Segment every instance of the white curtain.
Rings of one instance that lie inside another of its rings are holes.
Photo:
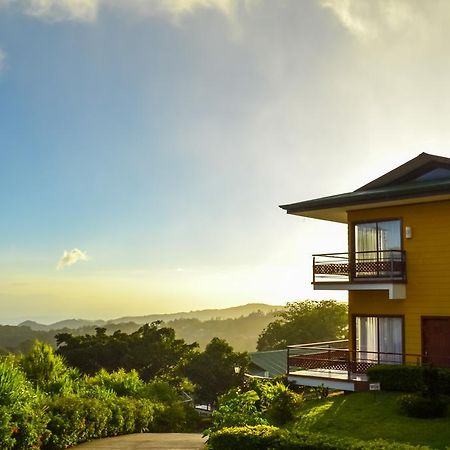
[[[402,322],[403,318],[391,317],[362,317],[358,316],[356,319],[356,340],[357,360],[361,361],[394,364],[401,363],[403,359],[402,355],[403,351]]]
[[[403,347],[402,338],[402,319],[400,318],[382,317],[384,318],[379,318],[379,343],[380,359],[380,363],[402,363],[402,358]],[[384,353],[391,353],[389,354],[382,354]]]
[[[356,348],[359,361],[376,361],[378,357],[376,352],[378,352],[378,334],[377,317],[356,317]]]

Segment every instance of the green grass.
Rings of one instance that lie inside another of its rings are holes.
[[[395,441],[417,445],[426,445],[435,449],[444,449],[450,446],[450,417],[435,419],[418,419],[410,418],[400,415],[396,401],[400,394],[394,393],[376,392],[378,393],[359,393],[343,396],[331,397],[324,400],[315,400],[305,401],[301,411],[301,416],[292,428],[305,431],[319,432],[342,437],[350,437],[363,440],[368,440],[380,438],[391,441]]]

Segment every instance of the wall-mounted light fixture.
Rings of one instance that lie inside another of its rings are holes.
[[[405,229],[405,238],[407,239],[411,239],[412,237],[412,230],[410,226],[406,226]]]

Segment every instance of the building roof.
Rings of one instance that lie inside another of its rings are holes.
[[[286,348],[281,350],[267,351],[257,352],[253,352],[249,354],[252,364],[260,368],[263,372],[268,372],[270,376],[284,375],[287,371],[287,352]]]
[[[443,157],[422,153],[413,159],[352,192],[279,206],[290,214],[298,215],[343,223],[347,223],[347,211],[370,208],[423,202],[436,201],[442,199],[450,199],[450,158]]]

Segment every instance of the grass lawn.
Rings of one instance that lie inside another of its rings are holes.
[[[403,442],[418,445],[427,445],[431,448],[440,449],[450,448],[450,417],[435,419],[417,419],[401,416],[396,405],[396,400],[399,394],[393,393],[378,392],[374,393],[365,392],[343,396],[332,397],[322,400],[315,400],[305,401],[301,411],[301,417],[292,428],[300,430],[320,432],[341,437],[351,437],[363,440],[382,438],[391,441]]]

